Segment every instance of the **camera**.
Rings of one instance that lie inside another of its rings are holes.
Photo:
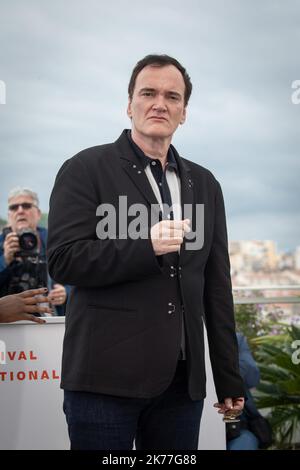
[[[45,257],[40,255],[38,235],[36,231],[29,228],[25,228],[17,232],[17,235],[19,240],[20,250],[15,253],[15,258],[12,263],[8,266],[9,274],[6,285],[1,290],[1,296],[18,293],[31,289],[36,289],[42,287],[47,287],[48,283],[48,278],[47,263]],[[3,231],[5,238],[12,230],[8,226]]]
[[[34,255],[38,253],[38,238],[35,231],[34,231],[30,229],[23,229],[17,233],[19,239],[19,243],[21,250],[17,255],[18,256],[29,256]]]
[[[33,256],[37,256],[39,251],[38,246],[38,237],[36,231],[29,228],[24,228],[16,232],[19,240],[20,250],[15,255],[15,257],[21,257],[21,258]],[[13,230],[9,227],[5,227],[3,231],[4,238]]]

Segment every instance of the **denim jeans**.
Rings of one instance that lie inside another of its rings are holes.
[[[259,443],[257,437],[250,431],[242,428],[240,436],[229,441],[227,445],[227,450],[258,450]]]
[[[198,446],[198,440],[200,423],[203,406],[203,400],[192,401],[188,393],[186,361],[179,361],[172,383],[163,393],[153,398],[128,398],[96,393],[72,391],[65,391],[64,405],[72,451],[77,449],[86,450],[132,450],[134,441],[137,450],[196,450]]]

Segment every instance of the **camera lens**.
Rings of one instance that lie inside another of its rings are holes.
[[[19,242],[21,250],[28,252],[30,252],[34,251],[37,247],[38,242],[36,234],[32,231],[28,230],[20,234],[19,235]]]

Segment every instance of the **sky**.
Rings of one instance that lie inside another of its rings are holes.
[[[0,183],[0,216],[6,218],[8,191],[15,186],[29,186],[39,194],[42,212],[47,212],[49,198],[57,172],[63,162],[85,148],[116,140],[124,128],[130,128],[130,122],[126,114],[128,81],[132,70],[137,61],[149,53],[164,53],[174,56],[186,67],[193,84],[193,91],[187,111],[187,122],[174,134],[173,143],[181,155],[209,169],[221,183],[225,200],[229,240],[275,240],[279,250],[293,250],[299,243],[300,105],[292,102],[293,82],[300,79],[299,45],[300,41],[300,2],[296,0],[204,0],[126,0],[111,0],[107,2],[97,0],[53,0],[49,2],[37,0],[2,0],[0,9],[0,104],[0,133],[1,178]]]

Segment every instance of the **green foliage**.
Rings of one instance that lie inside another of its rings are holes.
[[[0,231],[2,231],[2,230],[7,224],[7,220],[6,220],[1,217],[0,218]]]
[[[255,338],[262,338],[269,335],[277,335],[284,332],[285,325],[280,323],[280,313],[276,312],[271,314],[263,314],[261,306],[256,304],[235,304],[235,314],[236,330],[244,334],[248,340]],[[257,343],[253,343],[251,349],[255,351]]]
[[[284,334],[276,336],[269,335],[251,339],[250,344],[255,347],[255,355],[261,374],[261,382],[255,393],[256,402],[259,409],[266,409],[274,432],[275,438],[275,446],[277,449],[294,448],[298,446],[300,441],[300,364],[296,364],[292,359],[295,349],[292,345],[295,340],[300,340],[300,328],[293,325],[284,327]]]
[[[235,305],[235,312],[236,330],[244,334],[248,340],[254,337],[258,336],[261,330],[261,324],[262,320],[260,317],[260,312],[257,305],[249,304],[243,304],[239,305]]]
[[[270,421],[274,434],[274,449],[296,448],[300,447],[300,364],[293,363],[292,358],[295,349],[291,346],[295,340],[300,340],[300,328],[294,325],[289,326],[280,322],[280,314],[276,311],[271,314],[263,314],[261,305],[245,304],[235,305],[236,328],[246,336],[260,370],[261,382],[254,394],[257,406],[264,411]]]

